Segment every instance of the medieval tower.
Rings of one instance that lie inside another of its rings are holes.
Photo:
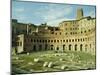
[[[78,8],[77,11],[76,20],[77,18],[77,20],[82,18],[84,16],[83,13],[83,9],[82,8]]]

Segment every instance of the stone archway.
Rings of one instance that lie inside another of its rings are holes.
[[[39,50],[42,50],[42,45],[39,45]]]
[[[81,43],[80,47],[80,51],[84,50],[83,49],[83,45]]]
[[[87,51],[88,45],[86,43],[85,47],[85,51]]]
[[[70,43],[69,48],[70,51],[72,46],[72,45]]]
[[[53,50],[53,45],[51,45],[51,50]]]
[[[56,50],[59,50],[59,47],[57,47]]]
[[[77,44],[75,44],[75,51],[77,51]]]
[[[63,46],[63,50],[65,50],[65,43]]]
[[[36,45],[33,45],[33,50],[36,51]]]
[[[48,45],[46,43],[45,45],[45,50],[49,49],[48,48]]]

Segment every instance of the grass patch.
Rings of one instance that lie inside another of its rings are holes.
[[[46,72],[57,71],[61,71],[74,70],[78,70],[91,69],[95,69],[95,64],[96,66],[95,59],[96,61],[95,56],[96,55],[88,54],[90,53],[76,52],[70,51],[69,53],[69,51],[65,53],[54,53],[54,51],[42,51],[40,52],[35,52],[31,53],[28,55],[26,54],[12,55],[12,72],[14,73],[18,73],[16,74],[20,73],[24,73],[24,71],[28,73],[41,72]],[[50,68],[46,67],[43,67],[44,62],[53,62],[54,66],[55,67]],[[64,66],[62,65],[67,65],[67,68],[63,70],[61,70],[61,66]],[[37,58],[41,61],[37,62],[34,62],[34,58]],[[62,61],[58,59],[63,59]],[[32,64],[29,64],[30,63]]]

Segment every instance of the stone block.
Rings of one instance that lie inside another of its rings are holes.
[[[47,67],[48,66],[48,62],[44,62],[43,67]]]
[[[34,58],[34,62],[39,62],[41,60],[38,58]]]
[[[60,67],[62,68],[60,69],[64,70],[69,67],[66,66],[68,65],[64,65]]]
[[[49,62],[48,67],[51,68],[53,67],[53,62]]]
[[[33,63],[31,62],[29,62],[28,65],[33,65]]]
[[[30,55],[30,53],[27,53],[27,55]]]

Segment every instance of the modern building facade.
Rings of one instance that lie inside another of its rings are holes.
[[[96,46],[96,18],[93,18],[89,16],[84,17],[83,10],[79,8],[77,11],[76,19],[74,20],[62,21],[64,22],[59,23],[58,27],[52,27],[46,24],[46,23],[39,26],[37,26],[30,24],[26,25],[22,25],[22,24],[18,26],[20,28],[15,28],[14,26],[13,31],[14,32],[16,33],[14,33],[15,35],[17,32],[16,38],[15,40],[14,40],[16,44],[15,45],[17,52],[18,53],[24,52],[28,52],[41,51],[52,50],[60,52],[73,51],[79,51],[86,52],[90,53],[95,54]],[[18,32],[17,34],[18,31],[14,31],[16,30],[19,29],[19,34]],[[20,27],[21,26],[23,27]]]

